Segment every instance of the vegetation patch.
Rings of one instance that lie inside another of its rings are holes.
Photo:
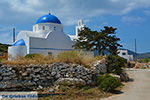
[[[123,67],[125,67],[127,63],[127,60],[119,56],[115,55],[109,55],[106,57],[106,61],[107,71],[109,73],[113,73],[119,75],[122,73],[123,69]]]
[[[9,46],[11,45],[3,44],[0,43],[0,54],[7,53],[8,46]]]
[[[149,63],[150,62],[150,58],[146,58],[144,59],[138,60],[138,62],[143,63]]]
[[[107,97],[113,95],[110,93],[105,93],[102,91],[101,91],[96,87],[88,87],[76,88],[72,88],[65,86],[61,86],[58,91],[55,92],[58,93],[63,93],[66,95],[59,95],[44,97],[39,98],[39,100],[85,100],[98,99]]]
[[[123,85],[121,84],[123,83],[119,82],[121,81],[116,78],[110,75],[107,74],[99,77],[98,78],[98,85],[99,89],[105,91],[105,92],[109,92],[113,91],[117,88]]]

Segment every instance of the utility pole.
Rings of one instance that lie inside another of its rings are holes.
[[[137,42],[136,37],[134,41],[135,43],[135,60],[137,60]]]
[[[135,53],[137,53],[137,42],[135,38]]]
[[[15,28],[13,28],[13,42],[15,42],[15,36],[16,38],[15,32]]]

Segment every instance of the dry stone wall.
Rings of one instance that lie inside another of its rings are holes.
[[[93,85],[96,80],[97,75],[100,73],[100,68],[98,68],[98,62],[95,66],[97,66],[93,69],[88,69],[80,65],[73,64],[57,63],[53,63],[55,64],[47,65],[29,65],[17,67],[13,66],[4,65],[0,65],[0,88],[1,90],[18,89],[22,90],[31,89],[31,90],[40,87],[46,87],[56,85],[54,84],[70,83],[73,85],[78,85],[82,84],[82,86],[85,85]],[[107,67],[105,66],[99,66],[101,67]],[[105,71],[103,70],[102,70],[103,72]],[[100,62],[99,64],[101,64]],[[101,68],[103,69],[105,68]],[[98,69],[98,72],[97,70]]]

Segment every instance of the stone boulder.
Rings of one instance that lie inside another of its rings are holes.
[[[120,82],[121,80],[121,79],[119,75],[113,74],[108,74],[111,75],[113,77],[117,78]]]
[[[134,68],[136,64],[136,62],[132,61],[131,61],[127,63],[127,68]]]
[[[86,85],[86,82],[84,80],[75,78],[61,78],[57,80],[56,83],[56,84],[66,86],[72,86],[77,87],[81,87]]]
[[[107,71],[106,60],[104,59],[97,61],[93,63],[92,69],[97,73],[100,74],[108,72]]]
[[[130,80],[130,79],[127,73],[125,72],[124,72],[119,75],[121,80],[121,81],[126,82]]]

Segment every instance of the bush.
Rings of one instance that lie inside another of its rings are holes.
[[[88,55],[86,55],[81,51],[65,51],[60,53],[56,56],[58,57],[56,58],[58,62],[70,63],[82,65],[85,67],[90,68],[92,64],[96,59],[95,58]]]
[[[143,63],[149,63],[150,62],[150,58],[143,58],[145,59],[138,60],[138,62]]]
[[[44,55],[38,54],[28,54],[24,57],[26,58],[33,59],[33,58],[42,57]]]
[[[127,60],[121,57],[114,55],[109,55],[106,57],[106,61],[107,71],[108,73],[112,73],[120,75],[122,73],[123,69],[122,68],[126,66],[127,62]]]
[[[108,75],[99,76],[97,82],[98,80],[98,85],[99,89],[105,91],[106,92],[110,92],[114,90],[118,87],[122,85],[122,84],[117,78],[113,77],[112,76],[107,74]]]
[[[80,63],[80,60],[81,56],[75,51],[66,51],[62,52],[57,55],[57,59],[61,62],[70,63]]]
[[[104,56],[96,56],[95,59],[97,60],[101,60],[105,58]]]

